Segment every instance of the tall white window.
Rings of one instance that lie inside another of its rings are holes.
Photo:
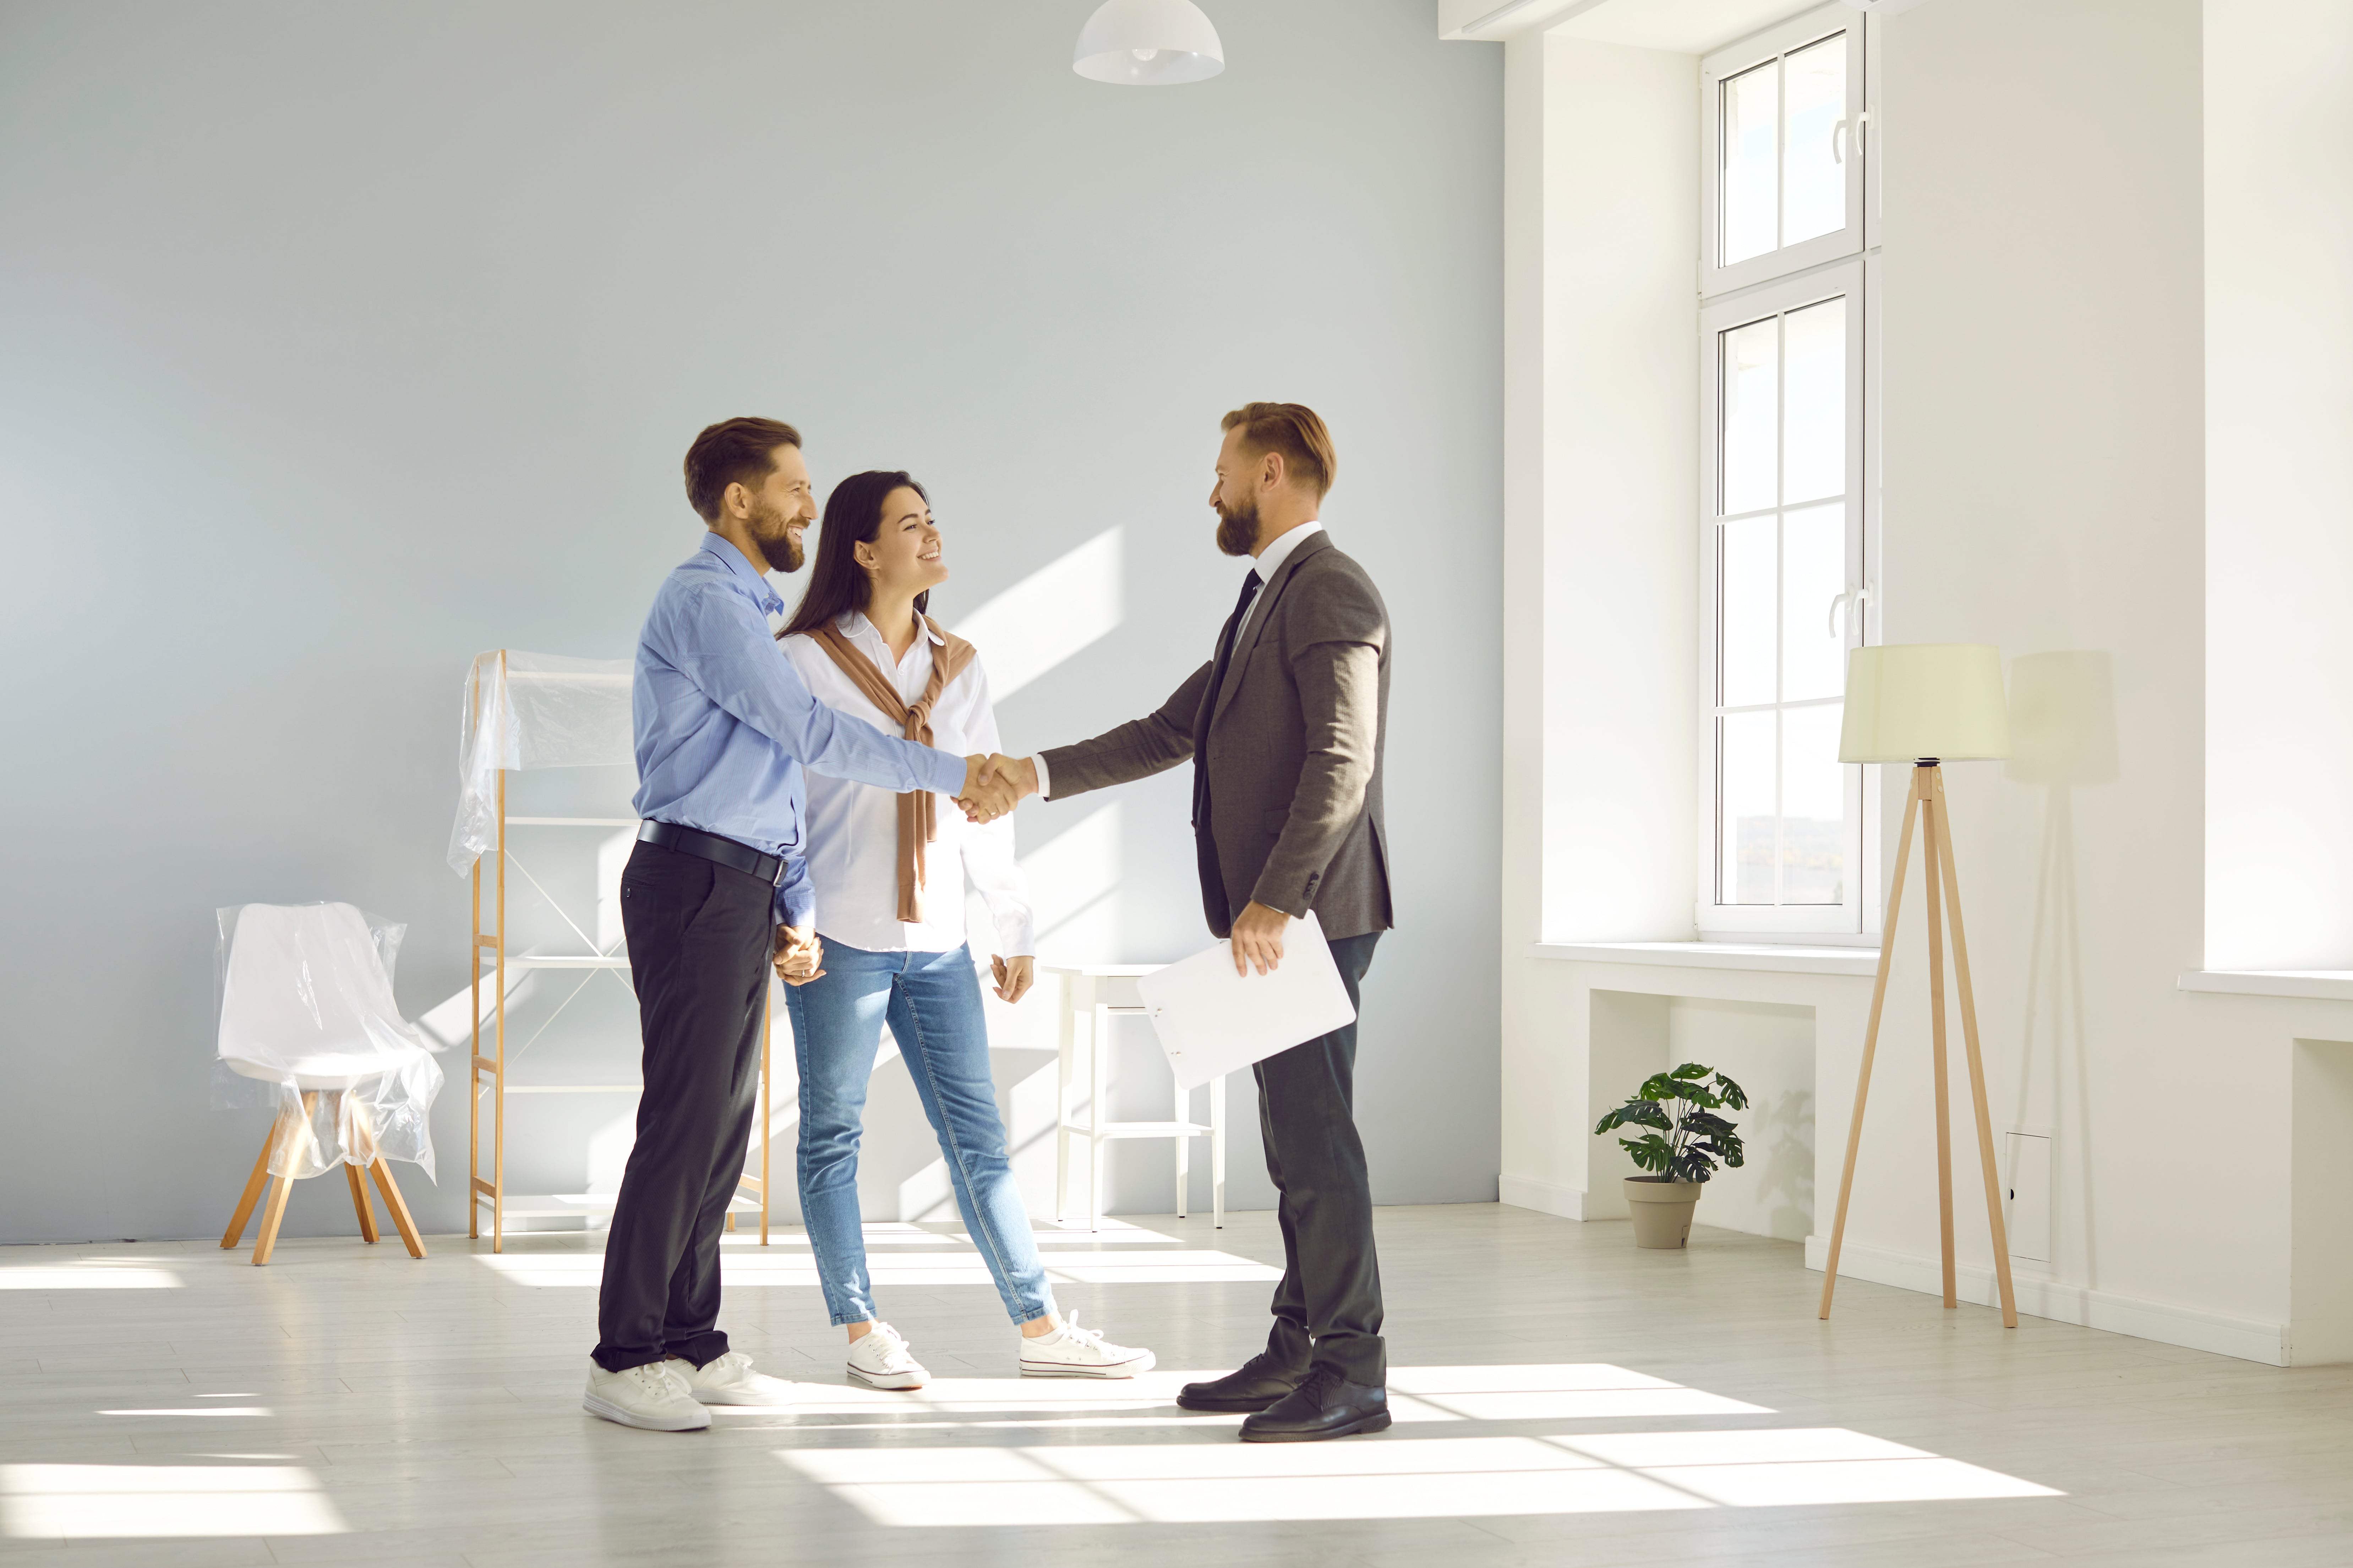
[[[1777,27],[1708,60],[1700,338],[1706,400],[1702,438],[1704,659],[1699,929],[1718,935],[1861,934],[1866,924],[1863,770],[1837,761],[1847,653],[1869,634],[1865,340],[1862,17],[1834,5]]]

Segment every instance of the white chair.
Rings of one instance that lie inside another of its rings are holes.
[[[1102,1230],[1105,1144],[1115,1140],[1166,1138],[1175,1144],[1176,1218],[1187,1218],[1191,1139],[1207,1136],[1210,1145],[1213,1226],[1223,1227],[1226,1171],[1226,1081],[1221,1076],[1208,1082],[1209,1121],[1205,1124],[1190,1121],[1188,1092],[1174,1088],[1171,1121],[1115,1122],[1105,1118],[1111,1019],[1148,1014],[1134,983],[1162,965],[1045,965],[1039,970],[1060,980],[1060,1012],[1058,1034],[1057,1158],[1056,1221],[1068,1222],[1074,1140],[1083,1143],[1088,1175],[1090,1230]],[[1082,1070],[1087,1115],[1082,1122],[1075,1114]]]
[[[361,1172],[371,1173],[412,1258],[427,1254],[386,1162],[382,1130],[389,1120],[401,1130],[392,1154],[429,1163],[432,1152],[423,1121],[442,1075],[394,1003],[390,978],[365,915],[349,903],[295,906],[249,905],[223,913],[226,942],[217,1056],[236,1073],[284,1087],[281,1104],[221,1242],[234,1250],[274,1171],[278,1179],[263,1210],[252,1261],[264,1266],[270,1258],[294,1180],[343,1164],[364,1241],[375,1244],[379,1236]],[[319,1118],[322,1096],[328,1097],[328,1116]]]

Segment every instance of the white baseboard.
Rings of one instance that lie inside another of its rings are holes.
[[[2012,1289],[2020,1313],[2275,1365],[2291,1364],[2288,1325],[2231,1318],[2045,1279],[2014,1277]],[[1861,1246],[1850,1241],[1841,1249],[1841,1277],[1894,1286],[1941,1298],[1942,1279],[1940,1260]],[[1992,1268],[1963,1265],[1957,1269],[1957,1297],[1974,1305],[1994,1305],[1999,1298]],[[1805,1239],[1805,1267],[1820,1272],[1828,1254],[1828,1237],[1817,1235]]]
[[[1505,1173],[1498,1176],[1499,1202],[1581,1222],[1588,1218],[1585,1190]]]

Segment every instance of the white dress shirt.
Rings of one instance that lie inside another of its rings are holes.
[[[824,939],[870,952],[949,952],[966,942],[965,878],[981,895],[996,929],[997,953],[1008,957],[1034,954],[1034,921],[1025,878],[1016,859],[1013,816],[976,827],[945,794],[936,801],[937,837],[928,847],[921,923],[898,921],[899,834],[896,795],[892,791],[813,773],[807,773],[807,862],[815,890],[817,930]],[[952,754],[994,754],[1001,742],[978,653],[944,688],[932,712],[933,744]],[[902,731],[902,717],[883,714],[812,638],[800,634],[778,645],[818,701],[893,733]],[[860,613],[838,618],[836,628],[888,676],[909,705],[920,699],[930,681],[936,637],[925,627],[903,659],[895,661],[881,633]]]
[[[1269,582],[1289,555],[1313,533],[1324,531],[1320,521],[1311,520],[1289,529],[1268,543],[1257,557],[1252,567],[1263,584]],[[1041,798],[1051,798],[1050,770],[1040,753],[1030,759],[1035,770],[1039,794]],[[1238,639],[1242,627],[1237,626]],[[1242,620],[1247,625],[1247,612]]]

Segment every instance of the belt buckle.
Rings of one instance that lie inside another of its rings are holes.
[[[786,870],[786,861],[782,856],[775,857],[776,868],[771,879],[772,888],[780,888]]]

